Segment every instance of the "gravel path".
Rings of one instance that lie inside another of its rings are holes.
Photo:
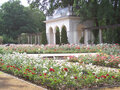
[[[25,81],[17,78],[13,76],[0,72],[0,90],[48,90],[41,87],[35,85]]]

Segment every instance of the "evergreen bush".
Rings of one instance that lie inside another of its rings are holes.
[[[0,36],[0,44],[4,43],[3,42],[3,38],[4,37]]]
[[[67,33],[65,28],[64,26],[61,32],[61,44],[68,44],[68,42]]]
[[[60,44],[60,33],[58,28],[57,27],[56,34],[56,44]]]
[[[48,44],[46,35],[46,31],[43,31],[42,34],[41,44],[45,44],[44,45]]]

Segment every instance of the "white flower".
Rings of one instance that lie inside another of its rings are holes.
[[[120,64],[118,64],[118,67],[120,67]]]
[[[66,77],[67,75],[67,71],[64,76]]]
[[[69,78],[74,79],[74,77],[72,76]]]
[[[106,61],[104,62],[107,64],[110,62]]]
[[[47,71],[48,70],[44,70],[43,73],[46,73]]]

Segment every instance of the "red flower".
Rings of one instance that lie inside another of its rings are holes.
[[[13,66],[14,69],[17,67]]]
[[[116,76],[112,76],[113,80],[115,77]]]
[[[97,76],[94,77],[97,78]]]
[[[28,74],[26,73],[24,72],[24,74]]]
[[[32,72],[33,76],[35,73]]]
[[[52,68],[50,68],[49,71],[52,72],[53,71],[54,72],[56,71]]]
[[[9,68],[9,65],[7,65],[7,68]]]
[[[39,75],[42,76],[42,74]]]
[[[12,68],[9,69],[12,70]]]
[[[105,78],[106,78],[106,76],[102,77]]]
[[[95,75],[95,73],[92,74]]]
[[[48,73],[44,73],[45,77],[47,74]]]
[[[103,78],[104,76],[105,75],[100,76]]]
[[[80,47],[76,47],[75,49],[80,49]]]
[[[109,76],[109,74],[106,74],[106,76]]]
[[[33,68],[34,72],[36,69],[37,68]]]
[[[31,72],[31,70],[28,71]]]
[[[17,67],[18,71],[20,71],[19,67],[18,69]]]
[[[100,79],[100,77],[97,78]]]
[[[69,70],[66,68],[63,69],[67,72]]]
[[[74,79],[77,79],[77,76],[75,76]]]
[[[26,69],[26,71],[29,71],[29,69]]]

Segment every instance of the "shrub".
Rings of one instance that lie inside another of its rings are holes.
[[[9,43],[17,43],[17,41],[10,37],[6,35],[3,35],[3,42],[4,44]]]
[[[82,44],[84,44],[84,37],[85,36],[81,37],[80,42]]]
[[[45,30],[44,32],[43,30],[42,35],[41,44],[45,44],[43,45],[48,44],[46,34]]]
[[[56,44],[60,44],[60,34],[58,28],[56,31]]]
[[[64,27],[63,30],[61,32],[61,44],[68,44],[67,32],[66,31]]]
[[[3,42],[3,38],[4,37],[0,36],[0,44],[4,43]]]

